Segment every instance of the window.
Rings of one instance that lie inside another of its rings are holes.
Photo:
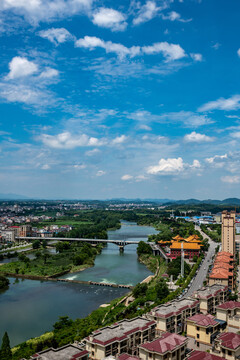
[[[228,350],[228,355],[232,355],[232,351]]]
[[[197,331],[201,330],[199,329],[201,328],[197,327]]]
[[[197,347],[199,347],[199,342],[197,342]]]
[[[197,334],[197,339],[199,339],[199,334]]]

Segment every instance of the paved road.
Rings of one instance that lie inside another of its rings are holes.
[[[195,229],[199,231],[203,237],[203,238],[207,238],[210,246],[209,247],[208,251],[198,271],[196,276],[187,292],[184,295],[184,297],[188,297],[188,296],[192,295],[193,292],[197,290],[203,286],[203,281],[206,280],[207,275],[208,271],[208,267],[212,264],[212,258],[215,253],[216,248],[219,244],[212,241],[205,233],[201,231],[200,227],[196,225]]]

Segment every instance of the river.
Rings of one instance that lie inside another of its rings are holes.
[[[59,283],[49,281],[45,282],[29,280],[18,280],[10,278],[11,283],[8,290],[0,294],[0,338],[2,338],[4,331],[8,332],[12,346],[52,329],[52,325],[57,321],[59,316],[67,315],[73,319],[87,316],[90,312],[99,307],[102,303],[107,303],[117,297],[124,295],[128,290],[124,289],[69,283]],[[101,254],[96,257],[95,266],[84,271],[73,274],[68,274],[64,277],[85,280],[94,280],[100,282],[104,282],[126,284],[134,285],[142,280],[151,273],[145,266],[137,261],[136,249],[136,245],[127,245],[123,254],[120,254],[117,246],[113,244],[109,244],[103,250]],[[115,231],[109,231],[108,234],[109,239],[142,240],[146,240],[148,235],[157,233],[154,228],[146,226],[138,226],[134,223],[124,222],[121,228]]]

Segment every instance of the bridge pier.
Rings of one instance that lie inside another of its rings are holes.
[[[124,252],[124,247],[125,246],[121,245],[119,247],[119,252],[122,253]]]

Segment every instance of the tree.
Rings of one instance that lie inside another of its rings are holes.
[[[155,290],[156,289],[157,298],[158,300],[162,300],[163,299],[169,295],[169,291],[168,287],[166,283],[163,279],[160,279],[160,282],[156,284]]]
[[[11,351],[9,338],[7,332],[5,332],[3,337],[2,339],[2,343],[0,353],[0,358],[6,360],[12,359],[12,355]]]
[[[140,241],[137,248],[137,252],[138,256],[142,255],[143,254],[152,254],[152,250],[150,245],[147,243],[143,241]]]
[[[33,249],[39,249],[41,244],[39,240],[35,240],[32,245]]]
[[[45,249],[47,246],[47,240],[45,239],[43,239],[42,243],[42,247]]]
[[[146,295],[146,294],[148,287],[146,283],[139,283],[134,287],[133,292],[133,296],[136,298],[142,297],[142,296]]]
[[[3,289],[7,288],[9,285],[9,280],[4,276],[0,275],[0,290]]]
[[[198,259],[198,257],[199,256],[195,255],[193,257],[193,262],[195,262],[196,263]]]

